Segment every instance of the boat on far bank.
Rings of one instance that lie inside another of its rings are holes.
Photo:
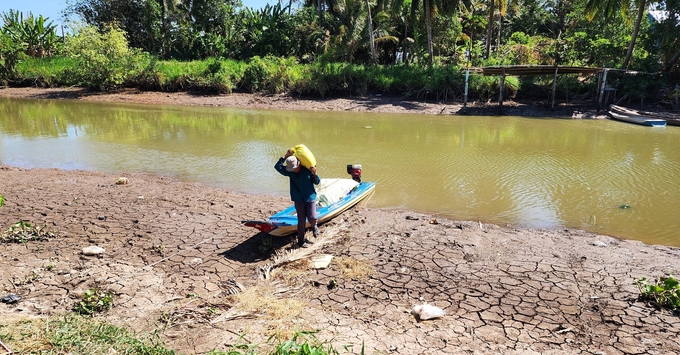
[[[641,111],[629,109],[621,106],[611,105],[608,112],[611,118],[619,121],[647,126],[656,127],[664,127],[667,125],[667,121],[664,119],[656,117],[653,117],[642,112]]]

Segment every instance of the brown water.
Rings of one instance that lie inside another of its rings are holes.
[[[583,120],[507,117],[474,117],[332,112],[311,112],[87,103],[72,101],[0,99],[0,162],[13,166],[93,170],[118,173],[136,171],[176,176],[184,180],[202,182],[249,193],[287,195],[287,181],[273,170],[274,162],[292,146],[303,142],[314,152],[321,177],[347,177],[346,164],[362,164],[364,181],[377,181],[377,191],[368,206],[434,212],[455,218],[523,227],[547,228],[572,227],[657,244],[680,246],[680,221],[678,217],[680,196],[680,127],[651,128],[607,120]]]

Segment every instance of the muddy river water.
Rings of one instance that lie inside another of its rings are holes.
[[[519,227],[546,228],[572,227],[657,244],[680,246],[680,127],[651,128],[602,119],[592,120],[508,117],[493,117],[231,109],[223,108],[113,104],[60,100],[0,99],[0,163],[14,166],[93,170],[118,173],[145,172],[171,176],[249,193],[287,195],[287,180],[274,170],[274,163],[291,146],[303,143],[316,155],[320,177],[347,177],[346,164],[362,164],[364,181],[375,181],[378,187],[368,206],[431,212],[459,219]]]

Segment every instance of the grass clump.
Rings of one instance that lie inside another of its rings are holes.
[[[364,281],[368,279],[370,275],[374,272],[372,267],[368,261],[364,261],[360,260],[350,257],[338,257],[333,260],[339,267],[343,277],[351,279],[356,280]]]
[[[263,315],[273,320],[286,321],[296,319],[303,309],[304,303],[298,300],[285,298],[279,298],[274,295],[281,292],[274,287],[269,285],[259,285],[246,289],[244,292],[231,296],[235,302],[235,307],[240,310],[254,314]]]
[[[680,308],[680,283],[674,276],[670,275],[668,276],[662,276],[654,280],[648,280],[644,277],[637,280],[635,282],[641,294],[642,299],[653,304],[658,307],[667,308],[677,312]]]
[[[4,206],[5,202],[4,196],[1,193],[0,195],[0,207]]]
[[[19,318],[11,319],[3,318],[0,322],[0,339],[17,354],[41,354],[46,355],[69,354],[73,355],[116,354],[175,355],[175,351],[167,349],[157,333],[146,335],[140,337],[124,328],[114,326],[88,317],[86,318],[73,314],[63,316],[46,318]]]
[[[282,338],[279,334],[269,337],[267,341],[267,346],[269,350],[260,349],[256,346],[251,344],[239,345],[233,346],[230,350],[224,351],[213,350],[206,355],[299,355],[339,355],[342,353],[329,341],[321,341],[316,336],[316,331],[297,331],[290,337],[286,337]],[[352,345],[344,345],[342,354],[350,353]],[[362,345],[361,354],[365,353]]]
[[[316,338],[315,333],[317,332],[304,331],[296,332],[293,337],[285,341],[278,339],[278,343],[270,355],[331,355],[340,354],[330,342],[323,342]]]
[[[82,315],[92,315],[96,313],[100,313],[111,309],[113,306],[114,294],[110,291],[104,291],[97,289],[90,289],[85,291],[83,299],[74,305],[74,311]]]
[[[0,235],[0,242],[5,243],[25,243],[31,241],[48,241],[49,239],[58,237],[58,234],[54,231],[48,231],[45,224],[41,227],[35,227],[31,225],[31,223],[24,221],[19,221],[13,225],[5,232]]]

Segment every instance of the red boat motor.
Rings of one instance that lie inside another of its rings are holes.
[[[361,182],[362,168],[362,166],[358,164],[349,164],[351,165],[347,165],[347,173],[351,175],[352,179],[358,182]]]

